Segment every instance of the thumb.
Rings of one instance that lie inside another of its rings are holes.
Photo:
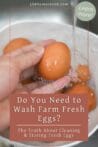
[[[32,51],[25,53],[21,54],[23,55],[17,56],[13,59],[15,59],[15,63],[16,63],[20,71],[21,72],[26,69],[37,64],[40,60],[41,59],[44,52],[44,48],[43,47],[36,44],[34,45],[32,45]]]

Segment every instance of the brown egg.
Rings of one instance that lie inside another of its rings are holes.
[[[70,88],[66,91],[64,92],[67,94],[84,94],[84,92],[87,96],[88,100],[88,110],[89,112],[95,108],[96,106],[96,97],[94,92],[89,86],[84,83],[82,83],[84,84],[80,83],[75,85],[71,88]]]
[[[68,74],[70,67],[71,63],[71,59],[70,50],[67,45],[61,42],[55,42],[51,44],[46,47],[45,52],[42,59],[39,64],[38,69],[41,76],[47,80],[55,80],[67,74]]]
[[[78,65],[77,70],[76,70],[78,74],[78,76],[81,82],[85,82],[89,80],[91,75],[90,74],[89,67],[86,65]]]
[[[14,39],[8,43],[5,47],[3,51],[4,53],[5,54],[13,51],[24,46],[31,44],[32,43],[28,40],[24,38],[17,38],[15,39]]]
[[[5,47],[3,51],[4,51],[4,54],[9,53],[16,50],[17,49],[18,49],[27,45],[31,44],[33,43],[28,40],[24,38],[17,38],[15,39],[14,39],[8,43]],[[21,83],[24,85],[32,82],[32,80],[30,79],[24,79]]]

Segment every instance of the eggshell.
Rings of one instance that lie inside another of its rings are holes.
[[[4,53],[5,54],[13,51],[24,46],[31,44],[31,41],[28,40],[24,38],[18,38],[11,40],[5,47],[3,51]]]
[[[88,99],[88,110],[89,112],[95,108],[96,106],[96,97],[94,92],[92,88],[91,88],[86,84],[82,83],[84,84],[81,83],[79,83],[73,86],[73,87],[68,89],[68,90],[65,91],[66,94],[86,94]]]
[[[47,80],[55,80],[59,78],[64,76],[64,75],[68,74],[70,67],[71,63],[71,59],[70,50],[68,46],[64,43],[60,42],[55,42],[51,44],[46,47],[45,52],[39,64],[38,69],[41,76]]]
[[[5,54],[15,51],[15,50],[25,46],[28,45],[30,45],[32,42],[24,38],[17,38],[12,40],[5,46],[5,47],[3,51],[4,53]],[[30,79],[25,79],[22,81],[21,82],[23,85],[31,83],[33,81]]]
[[[90,73],[89,67],[86,65],[78,65],[77,70],[76,70],[78,74],[78,76],[81,82],[85,82],[89,80],[91,76]]]

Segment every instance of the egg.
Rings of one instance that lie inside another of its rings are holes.
[[[24,38],[17,38],[12,40],[5,46],[5,47],[3,51],[5,53],[3,54],[9,53],[17,49],[27,45],[31,44],[31,41],[28,40]]]
[[[3,51],[4,53],[5,54],[15,51],[15,50],[25,46],[28,45],[30,45],[32,42],[27,39],[23,38],[18,38],[11,40],[5,47]],[[33,81],[30,79],[25,79],[22,81],[21,82],[23,85],[31,83]]]
[[[91,75],[90,76],[90,71],[88,66],[86,65],[78,65],[77,70],[76,70],[79,78],[81,82],[85,82],[89,80]]]
[[[73,87],[68,89],[68,90],[65,91],[66,94],[86,94],[88,99],[88,110],[89,112],[95,108],[96,106],[96,97],[94,92],[92,88],[91,88],[86,84],[82,83],[84,84],[79,83],[73,86]]]
[[[46,47],[44,54],[38,66],[38,70],[40,75],[47,80],[55,80],[62,77],[67,74],[68,74],[71,64],[71,59],[70,50],[68,46],[66,44],[62,42],[55,42],[51,44]]]

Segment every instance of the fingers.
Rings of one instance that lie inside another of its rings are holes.
[[[27,48],[29,47],[27,47],[23,49],[22,50],[22,54],[20,54],[20,55],[15,57],[16,63],[18,63],[18,65],[21,71],[25,70],[26,69],[37,64],[40,60],[44,52],[44,50],[45,46],[54,42],[54,40],[50,40],[52,39],[44,41],[43,41],[39,43],[28,46],[30,47],[29,50],[29,51],[27,51],[28,49]],[[24,55],[23,53],[24,51]]]
[[[39,87],[43,85],[39,82],[33,82],[35,83],[31,83],[24,86],[26,90],[27,89],[29,91],[35,90],[34,89]]]
[[[39,82],[35,82],[33,83],[29,83],[31,84],[22,85],[20,82],[17,87],[16,92],[23,91],[21,92],[25,91],[23,92],[28,91],[30,91],[38,87],[39,86]]]
[[[34,69],[35,68],[31,67],[27,69],[22,72],[20,76],[20,81],[22,81],[29,78],[33,76],[34,70]]]
[[[47,40],[43,40],[37,43],[40,45],[44,47],[48,47],[46,46],[55,42],[57,41],[53,39],[49,39]]]
[[[17,48],[19,49],[12,51],[14,52],[7,53],[5,56],[15,57],[26,53],[32,51],[33,47],[34,49],[35,44],[30,44],[32,45],[28,45],[21,48]]]
[[[37,45],[33,47],[32,51],[25,54],[23,54],[17,57],[15,57],[15,62],[20,70],[20,72],[28,68],[37,64],[40,60],[44,52],[44,48],[38,45]]]
[[[33,43],[30,45],[20,48],[16,50],[5,55],[6,56],[15,57],[20,55],[25,54],[34,50],[32,49],[35,48],[37,44],[40,46],[46,47],[48,45],[56,41],[53,39],[47,39],[49,40],[44,40],[37,43],[34,43],[33,45]]]
[[[33,94],[47,94],[54,93],[62,89],[63,88],[68,86],[70,82],[70,80],[69,76],[66,76],[58,80],[53,82],[53,83],[48,84],[42,87],[38,88],[36,88],[36,87],[40,86],[39,85],[39,83],[35,83],[35,84],[28,85],[28,87],[22,88],[20,84],[20,89],[22,89],[23,93],[25,93],[27,88],[28,88],[30,92],[35,87],[36,89],[31,92]],[[7,98],[6,100],[0,103],[0,131],[2,131],[8,127],[10,122],[10,114],[9,101]]]
[[[65,87],[68,87],[70,82],[70,77],[68,76],[66,76],[58,80],[44,86],[36,89],[31,92],[34,94],[47,94],[54,93],[60,90]]]
[[[1,102],[0,103],[0,132],[1,132],[9,126],[10,122],[10,107],[9,100],[7,99]]]
[[[68,87],[71,81],[71,78],[69,76],[66,76],[62,77],[62,78],[55,81],[46,85],[47,84],[42,84],[42,82],[41,81],[37,82],[36,82],[22,86],[19,86],[17,89],[17,90],[24,91],[24,92],[27,91],[33,94],[47,94],[54,93],[60,90],[65,87]]]

